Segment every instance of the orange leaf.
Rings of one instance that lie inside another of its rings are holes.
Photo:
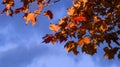
[[[71,28],[73,27],[76,26],[75,23],[71,22],[70,21],[69,26]]]
[[[75,11],[75,8],[73,7],[69,8],[68,7],[67,14],[69,15],[73,15]]]
[[[84,37],[86,38],[83,38],[85,43],[88,44],[90,43],[90,39],[88,37]]]
[[[55,24],[51,23],[49,29],[53,31],[54,32],[55,32],[59,31],[61,27]]]
[[[30,12],[28,13],[27,14],[23,16],[26,21],[26,25],[27,24],[31,22],[33,26],[36,24],[36,15],[34,13]]]
[[[77,43],[81,46],[83,46],[85,44],[89,44],[90,43],[90,39],[87,37],[86,37],[82,39]]]
[[[81,46],[85,45],[84,44],[84,40],[81,40],[77,43]]]

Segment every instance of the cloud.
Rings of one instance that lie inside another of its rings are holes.
[[[50,54],[50,53],[47,55],[42,56],[44,57],[38,57],[33,60],[33,62],[26,66],[29,67],[74,67],[75,63],[72,58],[66,55],[63,55],[63,53],[60,54],[55,55],[57,54]],[[59,53],[59,50],[57,50],[58,52]]]
[[[28,64],[27,67],[99,67],[99,65],[96,65],[96,64],[90,56],[84,54],[79,58],[76,59],[79,61],[77,61],[72,57],[69,55],[62,53],[64,52],[59,52],[59,49],[56,51],[60,54],[49,54],[42,57],[38,57],[33,60],[31,64],[30,62],[29,66]]]

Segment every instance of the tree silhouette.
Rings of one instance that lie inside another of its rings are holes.
[[[79,48],[83,49],[81,51],[91,55],[95,55],[93,54],[97,53],[97,48],[104,42],[108,43],[107,44],[107,46],[103,48],[104,52],[104,58],[113,59],[116,54],[119,59],[120,59],[120,34],[120,0],[72,0],[72,7],[71,7],[67,9],[67,13],[68,15],[60,19],[58,23],[54,24],[55,23],[50,23],[50,25],[49,29],[53,31],[55,33],[51,34],[46,34],[43,38],[43,42],[46,43],[50,43],[54,44],[57,42],[64,42],[66,43],[64,47],[66,48],[67,52],[71,52],[71,51],[76,55],[80,52],[76,49]],[[52,5],[60,1],[61,0],[21,0],[21,1],[23,4],[23,6],[15,9],[13,9],[14,3],[15,3],[14,0],[3,0],[2,4],[6,6],[5,7],[1,13],[1,14],[6,13],[6,15],[12,16],[15,14],[24,13],[24,14],[23,18],[26,20],[26,24],[27,24],[31,22],[33,26],[36,24],[36,17],[41,14],[42,11],[44,12],[44,16],[46,16],[49,18],[47,19],[52,19],[54,17],[52,11],[48,10],[43,11],[43,10],[41,10],[47,6]],[[33,6],[28,5],[31,3],[35,3],[36,8],[33,11],[28,8]],[[112,42],[116,43],[114,44],[116,45],[112,45]]]

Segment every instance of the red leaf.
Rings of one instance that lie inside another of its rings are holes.
[[[79,17],[76,17],[73,19],[77,22],[82,21],[86,21],[86,17],[82,16],[77,16]]]

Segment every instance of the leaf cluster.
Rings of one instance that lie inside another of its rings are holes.
[[[72,52],[76,55],[81,52],[76,48],[81,48],[81,51],[91,55],[95,55],[93,54],[97,53],[97,49],[102,45],[103,45],[103,41],[107,43],[106,47],[103,48],[104,52],[104,58],[113,59],[116,54],[119,59],[120,59],[120,36],[119,38],[120,30],[120,0],[72,0],[72,6],[68,8],[66,13],[69,15],[62,17],[64,18],[59,19],[58,23],[54,24],[55,23],[50,23],[50,25],[49,29],[53,31],[55,33],[51,34],[46,34],[43,38],[43,42],[46,43],[50,43],[55,44],[56,42],[60,42],[60,43],[64,42],[67,43],[63,46],[65,47],[67,52]],[[17,14],[22,12],[24,14],[23,18],[26,20],[26,24],[28,24],[30,21],[34,26],[36,23],[36,17],[41,14],[42,11],[45,7],[55,3],[59,1],[60,0],[21,0],[22,4],[23,3],[22,7],[14,9],[12,9],[14,5],[15,5],[14,0],[3,0],[3,4],[5,5],[5,9],[3,9],[2,14],[5,13],[8,15],[13,16],[11,15]],[[48,10],[44,11],[44,16],[46,16],[50,19],[52,19],[54,16],[51,10]],[[29,7],[30,7],[29,3],[35,3],[37,4],[37,8],[33,11],[30,11]],[[116,43],[115,44],[114,46],[112,42]]]

